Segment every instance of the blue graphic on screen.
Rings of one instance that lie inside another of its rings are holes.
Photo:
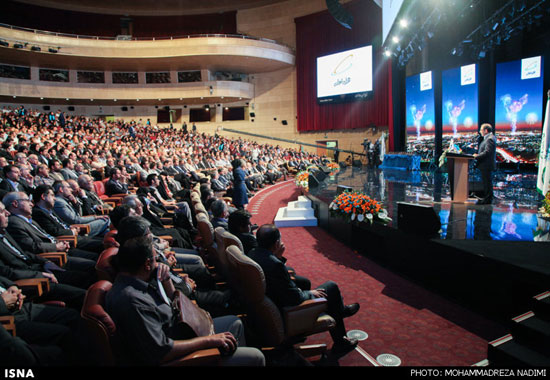
[[[421,155],[422,160],[429,161],[433,156],[435,145],[435,118],[434,95],[433,85],[431,85],[432,73],[428,72],[408,77],[406,80],[406,123],[407,151]]]
[[[511,210],[500,212],[493,212],[491,226],[491,238],[494,240],[533,240],[533,227],[537,225],[537,213],[515,213]]]
[[[521,163],[536,163],[538,159],[538,152],[542,132],[543,112],[543,57],[532,57],[526,59],[498,64],[496,72],[495,111],[495,127],[498,141],[497,156],[498,161]]]

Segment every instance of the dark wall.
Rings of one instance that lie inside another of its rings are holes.
[[[128,18],[115,15],[106,15],[62,10],[29,5],[5,0],[2,4],[2,9],[0,13],[0,23],[34,29],[63,33],[107,37],[114,37],[121,34],[121,18]],[[182,36],[190,34],[236,34],[236,11],[230,12],[202,15],[178,16],[129,16],[132,22],[132,36],[137,37],[155,37]]]

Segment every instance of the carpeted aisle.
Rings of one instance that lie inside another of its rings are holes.
[[[470,366],[487,358],[487,342],[506,333],[501,327],[402,278],[345,246],[321,228],[314,227],[281,228],[289,265],[295,268],[298,273],[309,278],[315,287],[327,280],[333,280],[339,284],[346,303],[359,302],[362,308],[356,315],[346,320],[347,330],[357,329],[368,333],[368,339],[360,342],[359,348],[338,361],[341,366],[370,366],[378,364],[371,359],[381,354],[393,354],[400,358],[402,366]],[[252,221],[258,225],[272,223],[278,209],[297,199],[300,191],[291,180],[264,189],[251,199],[248,209],[253,214]],[[330,335],[327,333],[308,338],[307,343],[331,343]]]

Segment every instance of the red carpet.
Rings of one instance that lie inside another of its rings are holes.
[[[295,268],[298,273],[309,278],[314,287],[330,279],[338,283],[346,303],[359,302],[362,308],[356,315],[346,320],[347,330],[357,329],[368,333],[368,339],[360,342],[359,348],[338,361],[341,366],[377,366],[366,358],[375,358],[382,354],[392,354],[399,357],[403,366],[470,366],[487,358],[487,341],[500,337],[504,332],[501,327],[387,270],[342,244],[321,228],[315,227],[281,228],[289,265]],[[297,199],[300,192],[291,180],[264,189],[251,199],[248,209],[253,215],[252,222],[258,224],[272,223],[278,209]],[[307,343],[327,343],[330,347],[332,343],[329,333],[308,338]]]

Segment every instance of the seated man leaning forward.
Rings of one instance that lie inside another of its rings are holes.
[[[292,279],[285,264],[286,260],[283,256],[285,249],[280,232],[276,226],[271,224],[261,225],[256,234],[258,247],[251,250],[248,256],[260,265],[264,273],[266,284],[266,294],[279,308],[298,305],[309,299],[326,298],[328,302],[327,313],[335,319],[336,325],[330,332],[334,344],[330,353],[336,356],[341,356],[353,350],[357,346],[358,340],[347,338],[343,319],[354,315],[359,309],[359,304],[355,303],[345,306],[338,285],[332,281],[326,282],[313,290],[301,290]]]
[[[233,316],[214,318],[215,335],[194,337],[178,340],[170,338],[174,328],[173,311],[169,302],[174,295],[175,289],[169,275],[169,268],[164,264],[157,264],[151,237],[145,236],[127,240],[116,255],[115,265],[119,271],[112,288],[106,296],[106,310],[113,319],[117,327],[114,343],[114,349],[118,364],[124,365],[140,365],[157,366],[177,359],[197,350],[213,348],[218,348],[223,353],[231,353],[221,357],[219,364],[224,365],[255,366],[265,366],[265,359],[261,351],[250,347],[245,347],[244,328],[240,318]]]

